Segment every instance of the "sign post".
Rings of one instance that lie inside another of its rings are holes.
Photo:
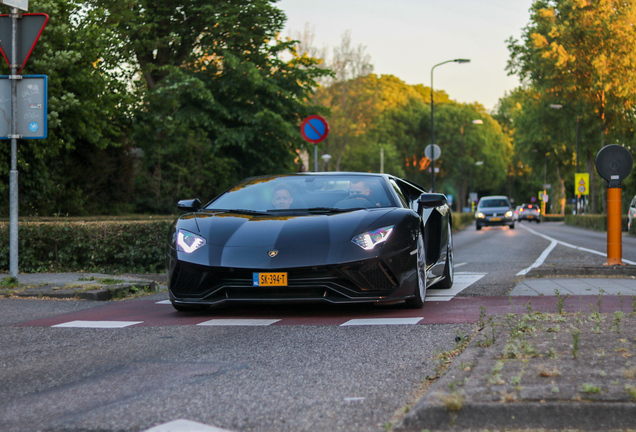
[[[28,10],[28,0],[2,0],[2,4],[11,6],[11,13],[7,15],[0,15],[0,51],[7,62],[11,72],[10,76],[11,112],[8,137],[11,141],[10,184],[9,183],[10,227],[9,231],[10,249],[10,260],[9,271],[10,277],[18,278],[18,182],[17,159],[17,139],[23,137],[19,134],[18,123],[18,81],[23,78],[20,74],[48,20],[48,14],[20,14],[19,9]],[[20,20],[27,16],[33,17],[27,19],[28,24],[19,25]],[[27,47],[20,44],[20,38],[27,43]],[[9,19],[11,32],[8,38],[6,33],[9,29]],[[32,128],[39,129],[39,126],[31,125]],[[7,39],[11,41],[7,45]],[[10,53],[8,59],[6,53]],[[46,129],[46,124],[42,130]]]
[[[303,121],[300,128],[301,134],[306,141],[314,144],[314,158],[315,172],[318,172],[318,155],[317,144],[323,141],[327,138],[329,131],[329,126],[325,118],[319,115],[311,115],[306,118]]]
[[[632,170],[633,160],[631,153],[626,149],[619,145],[609,145],[602,148],[597,154],[595,163],[597,171],[601,177],[607,181],[607,262],[603,265],[625,265],[622,261],[622,196],[621,181],[629,176]]]

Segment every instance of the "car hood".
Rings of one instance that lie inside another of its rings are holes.
[[[370,229],[383,226],[381,219],[387,218],[394,208],[382,209],[360,210],[342,213],[313,215],[273,216],[247,215],[232,213],[198,213],[182,217],[178,224],[180,228],[196,232],[206,238],[207,246],[198,254],[193,254],[187,260],[197,259],[204,265],[262,269],[305,266],[323,265],[369,258],[379,253],[381,246],[367,252],[351,242],[353,237]]]

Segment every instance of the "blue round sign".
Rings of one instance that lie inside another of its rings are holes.
[[[39,128],[39,126],[37,122],[33,122],[29,123],[28,127],[31,132],[36,132]]]
[[[322,142],[327,136],[329,132],[329,127],[327,121],[322,116],[318,115],[312,115],[303,120],[301,127],[301,134],[305,140],[311,143],[316,144]]]

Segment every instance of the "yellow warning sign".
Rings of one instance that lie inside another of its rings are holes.
[[[575,195],[589,195],[589,173],[575,173]]]

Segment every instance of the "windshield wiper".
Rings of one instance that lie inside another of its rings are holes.
[[[336,213],[349,212],[357,210],[364,209],[364,207],[349,208],[345,208],[319,207],[314,207],[306,210],[307,211],[311,213]]]
[[[262,211],[245,209],[206,209],[204,210],[208,212],[227,213],[236,213],[250,215],[266,215],[270,214],[266,211]]]

